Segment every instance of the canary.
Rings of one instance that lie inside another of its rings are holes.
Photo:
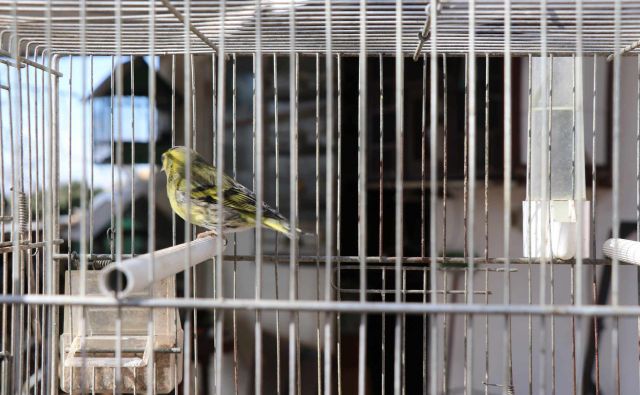
[[[209,164],[195,151],[182,146],[175,146],[162,154],[162,169],[167,175],[167,194],[173,211],[185,220],[209,230],[199,236],[216,235],[221,222],[223,234],[241,231],[256,227],[256,214],[257,206],[255,194],[232,178],[225,175],[223,179],[223,184],[221,188],[217,185],[217,172],[215,167]],[[289,224],[285,217],[264,203],[262,203],[262,226],[284,234],[290,238],[297,235],[299,231],[293,235]],[[186,165],[188,151],[190,154],[190,188],[187,188]],[[219,205],[219,196],[223,196],[221,209]]]

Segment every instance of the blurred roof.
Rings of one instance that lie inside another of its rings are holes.
[[[110,97],[112,93],[111,89],[112,83],[112,76],[116,76],[116,70],[120,67],[122,76],[122,93],[125,97],[131,95],[131,83],[133,79],[134,83],[133,87],[135,96],[149,96],[149,66],[143,57],[135,57],[133,61],[133,77],[132,79],[132,62],[128,61],[117,65],[112,74],[103,81],[93,90],[93,97]],[[170,109],[171,105],[172,88],[159,73],[155,72],[156,80],[156,106],[160,109]],[[176,91],[176,103],[182,103],[182,95]]]

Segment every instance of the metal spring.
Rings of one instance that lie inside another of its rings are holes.
[[[112,259],[97,259],[95,260],[90,262],[90,267],[94,270],[100,270],[112,263]]]
[[[504,384],[484,383],[483,384],[488,387],[492,387],[505,388],[506,392],[507,395],[513,395],[515,394],[515,390],[513,385],[512,384],[502,385]]]
[[[102,256],[89,256],[87,264],[87,269],[92,270],[100,270],[112,263],[113,261],[111,258]],[[70,270],[80,270],[80,255],[76,251],[72,251],[70,255]]]
[[[29,228],[28,224],[29,218],[29,206],[27,198],[24,192],[19,191],[17,194],[18,216],[18,230],[21,235],[27,234]]]

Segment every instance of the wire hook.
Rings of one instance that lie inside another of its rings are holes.
[[[421,52],[425,42],[429,39],[430,35],[431,25],[431,4],[427,4],[425,7],[425,12],[427,15],[422,31],[417,33],[418,38],[419,40],[418,45],[414,53],[413,58],[414,61],[418,61]],[[438,13],[442,8],[442,3],[436,1],[436,12]]]

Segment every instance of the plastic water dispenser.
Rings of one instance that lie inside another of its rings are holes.
[[[584,111],[582,101],[582,62],[580,58],[562,57],[544,58],[536,57],[532,59],[531,135],[528,162],[527,199],[523,203],[523,251],[525,257],[570,259],[575,257],[580,245],[583,258],[589,256],[590,218],[590,202],[586,200],[584,144]],[[543,80],[546,73],[547,83]],[[547,69],[544,74],[543,67]]]

